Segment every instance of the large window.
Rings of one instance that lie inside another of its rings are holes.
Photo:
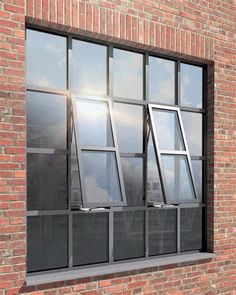
[[[205,246],[205,177],[206,158],[205,103],[205,69],[203,65],[194,64],[178,59],[156,56],[147,52],[136,51],[110,44],[81,40],[71,35],[59,35],[28,28],[27,33],[27,93],[26,98],[27,122],[27,273],[54,271],[58,269],[83,268],[87,266],[119,263],[125,260],[143,259],[163,255],[172,255],[192,251],[203,251]]]

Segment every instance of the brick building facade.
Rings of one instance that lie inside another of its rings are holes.
[[[234,0],[191,1],[187,0],[175,1],[160,0],[130,1],[116,0],[112,1],[40,0],[2,0],[0,4],[0,63],[1,67],[0,88],[0,251],[0,294],[83,294],[115,294],[236,294],[236,184],[235,180],[236,154],[235,142],[236,96],[236,4]],[[25,75],[25,25],[32,25],[108,41],[175,57],[183,57],[187,60],[201,62],[208,65],[208,84],[207,107],[208,112],[207,135],[207,233],[208,251],[215,254],[214,258],[206,260],[140,269],[133,271],[41,284],[34,286],[26,286],[26,154]]]

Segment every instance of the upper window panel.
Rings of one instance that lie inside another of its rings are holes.
[[[153,57],[149,57],[149,100],[155,102],[166,104],[175,104],[175,63],[176,62],[160,58]]]
[[[67,85],[66,81],[67,69],[67,39],[64,37],[55,35],[32,30],[27,30],[27,42],[26,49],[27,53],[26,68],[27,77],[26,75],[27,85],[49,88],[55,88],[66,89]]]
[[[203,95],[203,69],[200,67],[181,63],[181,68],[181,92],[180,90],[181,96],[180,101],[182,106],[184,106],[196,108],[202,108],[203,104],[202,105]]]
[[[73,57],[72,64],[73,68],[72,89],[73,93],[83,95],[87,94],[106,95],[107,93],[107,47],[105,46],[83,41],[73,40],[72,46],[73,50]]]
[[[114,49],[114,67],[113,71],[114,75],[113,80],[114,78],[114,87],[113,92],[114,90],[114,96],[119,97],[136,99],[143,100],[143,54],[134,53],[129,51]]]
[[[110,118],[109,114],[108,103],[103,101],[96,101],[76,98],[75,102],[75,106],[76,116],[75,120],[77,120],[79,128],[79,140],[81,146],[98,146],[102,147],[113,146],[113,141],[111,127]]]
[[[184,145],[182,137],[179,123],[177,113],[176,111],[169,111],[157,110],[155,109],[153,113],[154,122],[156,130],[157,138],[158,136],[159,148],[162,150],[184,150]]]

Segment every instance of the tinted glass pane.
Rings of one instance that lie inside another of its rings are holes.
[[[144,217],[145,215],[143,211],[135,211],[131,212],[127,211],[121,212],[115,212],[114,215],[114,259],[117,260],[133,258],[142,257],[144,256],[144,246],[145,242],[144,235],[144,230],[145,222]]]
[[[184,146],[181,133],[180,128],[178,117],[176,111],[170,111],[154,110],[153,113],[154,122],[156,129],[159,147],[162,150],[183,150]]]
[[[180,235],[181,243],[181,251],[195,250],[199,250],[202,249],[202,209],[200,208],[185,208],[180,210],[181,218],[181,223],[180,228],[181,228],[180,232],[181,236]]]
[[[115,121],[119,148],[121,152],[134,153],[143,153],[143,107],[132,105],[119,103],[115,103],[114,106]]]
[[[74,265],[81,265],[108,261],[108,223],[108,213],[94,213],[88,214],[79,214],[73,215],[73,253]]]
[[[27,154],[27,172],[28,176],[27,187],[27,206],[28,210],[46,210],[67,209],[67,160],[66,156],[62,155],[34,154]]]
[[[186,156],[171,156],[161,156],[164,171],[164,175],[166,184],[166,190],[167,196],[170,201],[174,203],[180,200],[189,200],[194,199],[194,193],[192,188],[192,184],[190,179],[190,175]]]
[[[77,94],[93,94],[104,95],[106,94],[107,74],[107,47],[100,45],[83,41],[73,40],[72,47],[73,48],[72,55],[73,57],[72,62],[73,68],[72,91]]]
[[[28,91],[26,97],[27,119],[27,146],[37,148],[46,148],[65,149],[66,147],[67,112],[66,97],[58,95],[39,93]]]
[[[81,192],[80,179],[79,174],[79,170],[76,148],[75,141],[74,130],[72,135],[71,150],[71,158],[70,156],[71,164],[71,205],[74,206],[80,206],[82,203]]]
[[[158,209],[154,209],[149,211],[149,253],[152,257],[152,255],[158,255],[162,254],[173,253],[177,251],[177,217],[176,210],[171,209],[163,210]]]
[[[158,102],[169,104],[174,104],[175,102],[175,62],[168,60],[160,58],[153,57],[149,57],[149,99],[153,101]]]
[[[181,105],[191,107],[202,108],[202,91],[203,87],[202,82],[202,76],[203,72],[201,67],[199,67],[191,65],[181,63]]]
[[[60,268],[67,267],[68,255],[67,243],[68,239],[68,227],[67,216],[61,215],[56,215],[54,216],[44,216],[28,217],[27,220],[27,271],[30,272],[43,270]]]
[[[202,155],[202,137],[203,139],[202,132],[202,115],[197,113],[186,112],[182,112],[181,114],[182,116],[185,134],[188,145],[189,151],[191,155],[200,156]]]
[[[43,87],[61,88],[66,89],[67,55],[67,44],[67,39],[64,37],[32,30],[27,30],[26,55],[26,61],[27,85],[31,85]]]
[[[75,120],[77,120],[79,128],[79,135],[80,145],[89,146],[89,145],[98,146],[113,146],[113,141],[109,113],[108,103],[100,101],[92,101],[86,100],[76,99],[75,102],[76,109]]]
[[[82,160],[84,171],[84,178],[87,201],[90,203],[113,202],[118,202],[122,201],[120,188],[119,183],[117,167],[115,153],[111,152],[82,152]]]
[[[114,76],[114,95],[118,97],[131,98],[139,99],[143,99],[143,54],[134,53],[129,51],[114,49],[114,66],[113,70]]]
[[[128,205],[132,206],[135,205],[143,205],[144,202],[143,197],[144,199],[143,182],[143,159],[139,158],[121,158],[121,162],[122,168],[125,187],[127,201]]]
[[[202,199],[202,184],[203,168],[203,164],[201,160],[192,160],[192,165],[193,173],[195,181],[197,192],[200,199],[201,201]]]
[[[153,140],[151,134],[150,134],[148,142],[148,152],[147,173],[147,194],[148,202],[151,203],[158,203],[163,202],[163,197],[160,179],[159,172],[156,159],[153,143]]]

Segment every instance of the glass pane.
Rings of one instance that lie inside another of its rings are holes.
[[[113,146],[113,141],[111,127],[109,112],[108,103],[101,101],[93,101],[78,99],[75,100],[76,111],[77,117],[74,119],[77,120],[79,129],[79,135],[80,145],[85,146]]]
[[[182,138],[179,122],[177,112],[175,111],[165,111],[153,109],[153,114],[154,122],[156,129],[159,147],[162,150],[184,150],[184,144]]]
[[[82,160],[84,172],[84,178],[86,194],[87,202],[90,203],[100,203],[121,202],[122,200],[119,182],[117,168],[116,157],[114,152],[82,152]]]
[[[180,239],[181,251],[198,250],[202,249],[202,209],[200,208],[185,208],[180,210],[180,218],[181,222],[180,227]]]
[[[132,206],[139,205],[143,205],[144,203],[143,179],[143,159],[139,158],[121,158],[121,162],[122,168],[125,187],[127,202],[128,205]]]
[[[132,105],[119,103],[114,103],[114,110],[116,129],[119,148],[121,152],[132,153],[143,153],[143,107],[139,106]]]
[[[200,156],[202,155],[202,144],[203,144],[202,140],[203,136],[202,131],[202,114],[195,113],[189,112],[181,112],[184,128],[186,138],[188,145],[189,151],[191,155]]]
[[[171,253],[175,253],[177,250],[177,214],[176,210],[172,209],[161,210],[159,209],[153,209],[149,211],[149,256]]]
[[[55,269],[60,268],[67,267],[68,259],[68,225],[67,216],[63,215],[57,215],[53,216],[36,216],[27,218],[27,272],[40,271],[50,269]]]
[[[202,199],[202,186],[203,168],[203,162],[200,160],[193,160],[191,161],[192,165],[193,173],[195,181],[196,187],[197,192],[200,199],[201,201]]]
[[[67,209],[67,157],[64,155],[35,154],[34,154],[27,154],[27,172],[28,176],[27,187],[27,206],[28,210],[52,210]]]
[[[131,211],[133,212],[126,211],[121,212],[115,212],[114,215],[114,259],[117,260],[142,257],[144,256],[145,248],[144,228],[145,226],[145,215],[143,211]]]
[[[192,186],[187,159],[185,156],[172,156],[161,156],[164,172],[165,181],[166,185],[166,191],[168,200],[173,203],[176,203],[181,200],[191,200],[195,198]]]
[[[27,85],[31,85],[35,86],[55,88],[65,89],[67,87],[66,83],[67,69],[67,39],[58,35],[50,34],[32,30],[27,30],[26,36],[26,68],[27,78],[26,76]]]
[[[108,234],[108,226],[109,222],[108,217],[108,213],[94,213],[88,214],[79,214],[73,215],[73,259],[74,265],[82,265],[95,263],[104,262],[108,261],[108,255],[109,251],[108,242],[109,241]]]
[[[67,137],[66,138],[67,130],[67,104],[66,97],[58,95],[47,94],[43,93],[32,92],[28,91],[26,97],[27,119],[27,146],[34,148],[46,148],[65,149]]]
[[[202,83],[203,71],[201,67],[185,64],[181,63],[181,105],[191,107],[202,108],[202,102],[203,98],[202,97],[203,85]]]
[[[71,147],[71,158],[70,156],[71,162],[71,205],[74,206],[78,207],[78,206],[82,205],[81,188],[80,183],[79,170],[77,154],[75,140],[74,130],[73,128]]]
[[[100,45],[83,41],[73,40],[72,47],[73,48],[72,55],[73,74],[72,83],[72,89],[73,93],[78,94],[89,94],[106,95],[107,81],[107,47]]]
[[[169,104],[175,104],[175,63],[176,62],[160,58],[153,57],[149,57],[149,100],[162,103]]]
[[[114,88],[114,96],[128,98],[143,99],[143,56],[144,55],[124,50],[114,49],[114,60],[113,58],[114,66],[113,70]]]
[[[147,173],[147,194],[148,202],[151,203],[158,203],[163,202],[163,197],[161,185],[159,172],[156,159],[153,143],[152,135],[150,134],[148,142],[148,152]]]

